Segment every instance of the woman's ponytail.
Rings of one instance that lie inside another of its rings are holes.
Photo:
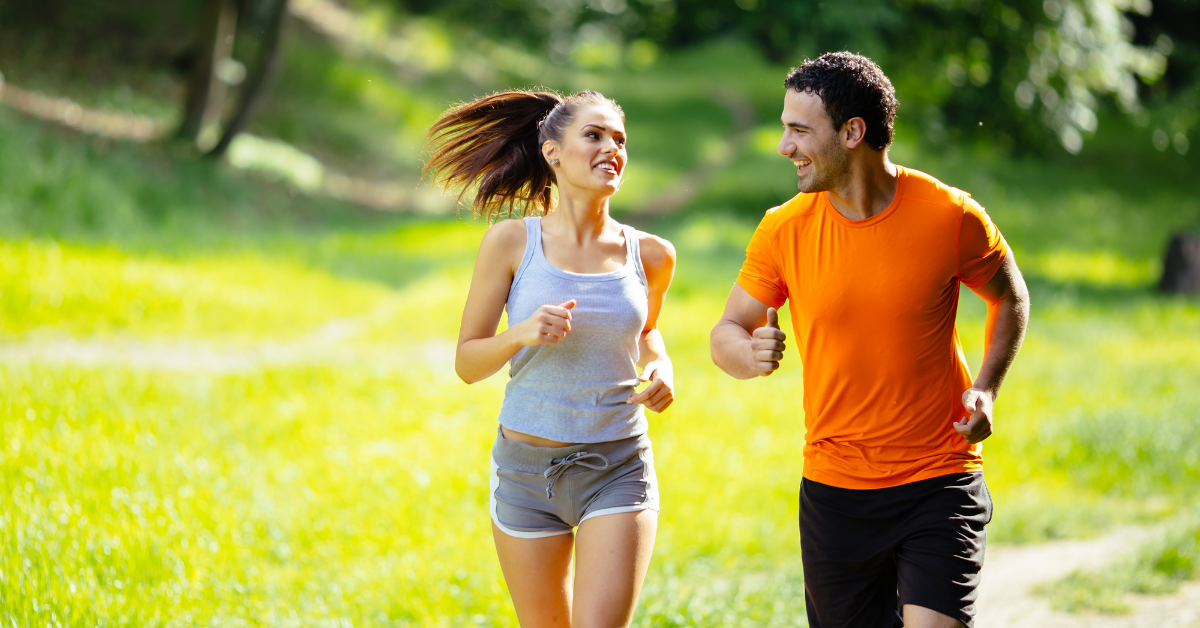
[[[551,183],[555,179],[541,151],[538,127],[564,98],[555,93],[514,90],[494,94],[450,108],[434,124],[429,131],[427,145],[432,151],[422,174],[434,173],[434,183],[448,190],[458,190],[460,199],[474,183],[478,186],[472,209],[474,215],[492,220],[503,214],[546,214],[552,209]]]
[[[554,92],[511,90],[494,94],[453,107],[441,115],[429,130],[426,146],[431,152],[422,175],[434,174],[434,183],[450,191],[458,190],[459,199],[473,186],[478,186],[471,213],[491,221],[503,214],[545,215],[553,209],[554,199],[550,188],[556,178],[540,149],[546,140],[560,141],[577,108],[585,104],[608,104],[624,118],[622,110],[616,103],[596,92],[586,91],[565,98]]]

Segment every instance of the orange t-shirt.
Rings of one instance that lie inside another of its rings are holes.
[[[805,427],[804,478],[838,487],[860,489],[891,487],[941,475],[982,470],[981,445],[970,445],[951,425],[966,415],[960,396],[973,384],[955,326],[960,281],[973,288],[989,282],[1006,257],[1007,244],[982,207],[967,194],[918,171],[898,166],[898,182],[894,200],[881,214],[856,222],[838,214],[825,193],[801,194],[766,213],[751,240],[737,283],[758,301],[776,309],[789,301],[794,337],[803,365]]]

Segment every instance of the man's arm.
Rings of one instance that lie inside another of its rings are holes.
[[[748,379],[758,376],[768,376],[778,368],[785,349],[786,334],[779,329],[776,310],[760,302],[735,283],[728,298],[722,318],[714,327],[710,336],[711,355],[715,364],[728,374],[738,379]]]
[[[1028,322],[1030,307],[1028,290],[1010,250],[1002,266],[988,283],[972,290],[988,303],[988,311],[985,329],[985,353],[979,373],[972,387],[963,393],[963,404],[971,416],[955,424],[954,428],[972,444],[986,439],[992,432],[992,409],[1002,382],[1021,346]]]

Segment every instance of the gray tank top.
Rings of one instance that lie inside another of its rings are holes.
[[[583,274],[566,271],[549,264],[542,250],[540,217],[525,218],[527,242],[522,260],[512,283],[506,307],[510,325],[526,320],[541,306],[576,299],[571,330],[559,343],[524,347],[511,359],[510,376],[499,417],[500,425],[515,431],[557,441],[577,443],[605,442],[643,435],[648,427],[642,404],[625,404],[637,384],[640,335],[648,316],[648,283],[642,266],[636,231],[627,225],[622,227],[626,243],[626,262],[622,268],[608,273]]]

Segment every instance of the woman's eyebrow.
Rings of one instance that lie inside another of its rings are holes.
[[[602,131],[610,131],[609,127],[599,124],[592,123],[584,124],[583,130],[585,130],[589,127],[593,127]],[[613,132],[624,135],[626,131],[619,129],[612,129]]]

